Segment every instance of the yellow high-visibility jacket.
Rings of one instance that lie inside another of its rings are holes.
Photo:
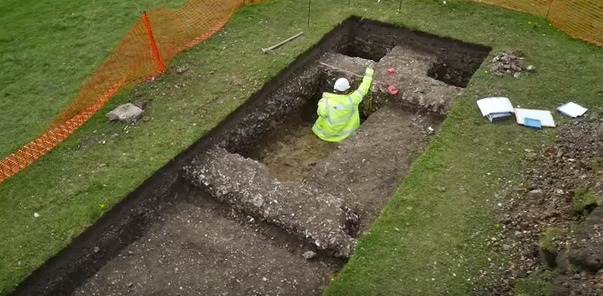
[[[352,93],[347,95],[342,94],[324,93],[318,104],[317,112],[319,117],[313,126],[312,130],[321,140],[332,142],[341,142],[359,128],[360,122],[358,107],[362,100],[369,90],[372,83],[374,70],[369,68],[365,72],[364,77],[358,89]]]

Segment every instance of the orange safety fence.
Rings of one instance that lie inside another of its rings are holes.
[[[22,170],[39,158],[46,154],[73,133],[88,120],[115,94],[165,71],[167,63],[173,59],[176,54],[205,40],[218,31],[238,8],[252,2],[259,2],[263,0],[192,0],[180,9],[155,9],[145,12],[120,42],[112,54],[84,84],[74,98],[66,105],[42,134],[11,155],[0,160],[0,183]]]
[[[603,47],[603,0],[467,0],[470,1],[490,4],[510,9],[529,13],[546,18],[552,25],[565,32],[573,38],[580,39],[597,45]]]
[[[14,153],[0,161],[0,183],[22,170],[39,158],[46,154],[74,132],[88,120],[114,95],[164,71],[167,64],[174,58],[176,54],[205,40],[218,31],[238,8],[249,3],[260,2],[265,0],[191,0],[181,9],[154,9],[143,14],[118,45],[114,52],[84,84],[77,94],[66,106],[41,135]],[[525,12],[544,17],[551,23],[575,38],[603,46],[603,0],[468,0],[485,3]]]

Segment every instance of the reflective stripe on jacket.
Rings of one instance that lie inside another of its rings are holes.
[[[361,84],[358,89],[349,95],[324,93],[318,104],[317,112],[319,117],[312,128],[313,131],[320,139],[331,142],[341,142],[359,128],[360,124],[360,119],[358,111],[358,107],[364,97],[369,90],[372,83],[373,69],[367,69]]]

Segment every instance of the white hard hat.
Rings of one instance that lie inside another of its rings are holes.
[[[340,78],[338,79],[337,79],[334,85],[334,89],[337,91],[343,92],[348,90],[350,88],[350,84],[347,78]]]

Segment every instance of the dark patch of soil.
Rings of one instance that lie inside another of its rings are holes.
[[[447,65],[447,72],[450,72],[450,81],[454,81],[454,85],[461,87],[466,87],[471,77],[480,66],[492,48],[483,46],[471,45],[455,39],[441,37],[422,32],[411,30],[394,25],[370,20],[355,23],[352,29],[353,34],[350,35],[349,43],[338,52],[343,54],[350,53],[349,48],[354,48],[352,56],[367,58],[376,61],[380,61],[380,57],[385,57],[388,52],[395,47],[402,45],[412,47],[415,51],[422,52],[435,57],[438,63]]]
[[[360,48],[357,46],[352,45],[344,48],[340,53],[347,56],[352,57],[357,57],[363,59],[371,60],[375,62],[378,62],[385,56],[386,52],[385,50],[381,49],[377,51],[366,51],[366,48]]]
[[[318,295],[324,289],[339,266],[318,260],[307,260],[302,257],[302,253],[307,250],[304,245],[272,232],[268,232],[252,218],[241,215],[214,201],[210,198],[205,198],[198,194],[193,194],[190,198],[193,204],[181,199],[161,215],[158,222],[151,226],[147,233],[136,242],[128,246],[83,285],[77,289],[73,295]]]
[[[500,252],[510,259],[509,265],[504,267],[506,271],[491,275],[490,281],[493,285],[485,289],[480,295],[512,295],[514,279],[527,277],[535,280],[552,282],[552,295],[603,295],[603,208],[590,206],[580,202],[586,194],[600,204],[602,200],[603,173],[601,163],[603,155],[603,121],[597,118],[596,114],[589,114],[583,118],[574,120],[560,131],[556,144],[545,147],[539,152],[528,150],[524,165],[526,169],[524,173],[525,184],[504,196],[503,212],[500,225],[505,230],[506,238],[498,245]]]

